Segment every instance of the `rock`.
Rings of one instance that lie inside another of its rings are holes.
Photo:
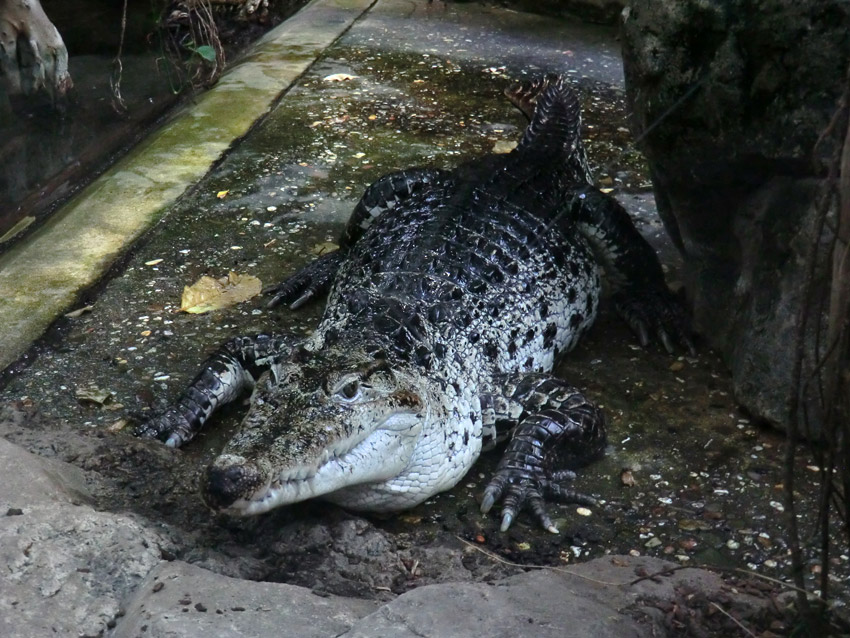
[[[129,638],[142,635],[161,636],[278,636],[282,638],[300,638],[342,636],[349,638],[441,638],[457,636],[468,638],[507,636],[620,638],[657,635],[653,602],[671,602],[682,588],[711,595],[721,591],[722,581],[717,575],[692,568],[629,585],[639,574],[653,574],[676,565],[651,558],[605,557],[561,571],[543,570],[524,573],[491,583],[448,583],[419,587],[380,607],[373,601],[317,593],[298,586],[233,579],[178,561],[162,563],[152,571],[128,604],[126,612],[111,635],[115,638]]]
[[[161,564],[152,571],[128,604],[125,617],[121,619],[113,634],[113,638],[135,638],[143,635],[180,637],[213,636],[220,638],[250,636],[275,636],[281,638],[318,638],[343,635],[356,621],[375,610],[377,603],[365,600],[317,594],[306,588],[280,583],[254,582],[231,578],[179,561]]]
[[[835,150],[830,144],[814,145],[835,111],[850,56],[850,6],[838,0],[803,4],[790,0],[707,2],[699,0],[635,0],[623,13],[622,41],[628,100],[633,112],[633,129],[650,164],[659,211],[670,234],[684,256],[686,287],[693,300],[695,327],[722,354],[732,371],[737,398],[750,412],[781,427],[789,422],[788,401],[792,391],[792,361],[808,250],[813,241],[815,208],[823,183],[824,163]],[[816,325],[819,318],[812,313],[809,325]],[[809,336],[808,349],[812,356],[814,340]]]
[[[720,590],[721,582],[718,576],[698,570],[685,570],[654,580],[646,580],[632,587],[626,584],[637,578],[636,571],[654,573],[673,565],[656,559],[646,558],[606,557],[561,571],[543,570],[524,573],[493,583],[451,583],[421,587],[404,594],[357,623],[344,638],[441,638],[453,636],[468,638],[489,638],[497,636],[534,636],[538,638],[585,638],[622,638],[657,635],[651,622],[644,618],[647,612],[639,601],[673,600],[675,588],[687,584],[707,592]]]
[[[4,565],[0,579],[0,634],[6,638],[48,635],[94,636],[102,634],[118,615],[120,603],[161,559],[159,537],[132,517],[95,511],[90,505],[84,472],[70,465],[38,457],[0,438],[0,465],[4,470],[0,488],[0,564]]]

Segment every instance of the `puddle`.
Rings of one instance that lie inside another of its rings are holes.
[[[561,566],[609,553],[651,554],[689,565],[739,566],[776,578],[787,578],[788,553],[781,510],[782,438],[748,420],[735,406],[729,377],[716,355],[702,347],[697,356],[671,356],[654,347],[643,350],[605,303],[595,328],[556,370],[606,409],[611,447],[604,459],[581,472],[576,487],[606,501],[585,517],[572,506],[551,506],[561,534],[547,534],[522,514],[507,533],[498,532],[498,518],[477,512],[482,489],[498,458],[487,454],[458,486],[399,516],[362,518],[321,502],[301,504],[249,520],[212,519],[194,492],[199,470],[218,450],[244,408],[235,405],[217,418],[217,425],[179,453],[132,439],[121,430],[124,422],[164,408],[194,375],[205,356],[230,336],[275,331],[307,334],[317,324],[321,303],[293,313],[285,309],[266,310],[262,297],[210,315],[177,314],[182,288],[206,274],[219,278],[231,270],[274,283],[311,259],[317,246],[335,239],[364,187],[384,172],[411,165],[452,166],[517,139],[525,122],[500,94],[513,78],[520,78],[551,61],[549,50],[497,66],[436,54],[429,46],[385,47],[374,39],[377,27],[367,22],[352,30],[315,65],[258,128],[210,175],[177,204],[90,300],[92,311],[62,322],[39,348],[36,362],[10,377],[0,397],[19,416],[3,425],[10,438],[40,453],[64,458],[92,471],[101,508],[134,511],[173,530],[182,558],[232,575],[296,583],[339,594],[381,598],[424,583],[467,578],[492,578],[512,569],[469,547],[464,540],[512,562]],[[675,255],[656,217],[641,156],[629,149],[622,87],[588,75],[577,80],[582,95],[588,152],[596,172],[635,215],[638,227],[661,252],[670,281],[677,280]],[[800,509],[815,502],[817,476],[806,453],[798,454]],[[76,391],[94,386],[111,394],[103,406],[78,400]],[[845,583],[848,558],[838,557],[834,577]],[[326,79],[339,73],[353,77],[339,82]]]

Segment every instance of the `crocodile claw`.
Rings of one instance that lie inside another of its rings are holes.
[[[193,438],[194,434],[188,421],[175,409],[171,408],[162,414],[147,421],[136,427],[133,432],[134,436],[159,440],[164,442],[167,447],[178,448]]]
[[[327,292],[345,256],[345,252],[337,249],[322,256],[295,273],[281,283],[267,287],[263,290],[263,294],[274,294],[273,298],[268,302],[267,307],[271,308],[283,303],[290,303],[290,309],[295,310],[312,299]]]
[[[654,333],[667,352],[673,354],[677,344],[685,348],[692,355],[696,354],[690,323],[684,308],[669,290],[664,288],[646,290],[642,289],[628,289],[618,292],[614,297],[615,308],[636,335],[642,347],[646,347],[649,342],[649,334]]]
[[[509,468],[505,468],[498,471],[485,489],[480,511],[484,514],[488,513],[499,499],[504,498],[500,530],[507,531],[520,511],[527,507],[534,515],[542,527],[551,533],[560,533],[546,511],[544,496],[563,503],[570,502],[596,506],[597,501],[592,497],[564,487],[558,482],[547,477],[530,478],[527,471],[520,472]],[[564,473],[563,476],[569,478],[571,473]]]

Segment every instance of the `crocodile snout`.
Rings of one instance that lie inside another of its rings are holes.
[[[214,510],[223,510],[228,508],[240,499],[247,499],[266,483],[266,478],[261,469],[240,456],[223,455],[218,458],[205,472],[201,487],[202,496],[206,504]]]

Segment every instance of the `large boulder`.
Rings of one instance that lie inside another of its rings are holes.
[[[0,466],[3,470],[0,493],[0,635],[8,638],[55,635],[70,636],[101,636],[121,616],[121,603],[161,560],[161,549],[171,549],[169,544],[134,516],[96,511],[92,506],[85,474],[72,465],[36,456],[0,438]]]
[[[659,211],[668,231],[685,258],[685,280],[693,300],[695,328],[721,352],[732,371],[737,398],[750,412],[782,427],[788,423],[795,341],[803,295],[808,252],[815,238],[814,216],[825,175],[825,161],[834,153],[834,145],[816,143],[837,108],[850,55],[850,4],[837,0],[798,3],[794,0],[731,0],[721,3],[698,0],[634,0],[623,14],[622,39],[628,101],[633,114],[633,130],[649,162]],[[811,308],[810,326],[820,319]],[[814,341],[809,334],[807,348],[811,356]]]

